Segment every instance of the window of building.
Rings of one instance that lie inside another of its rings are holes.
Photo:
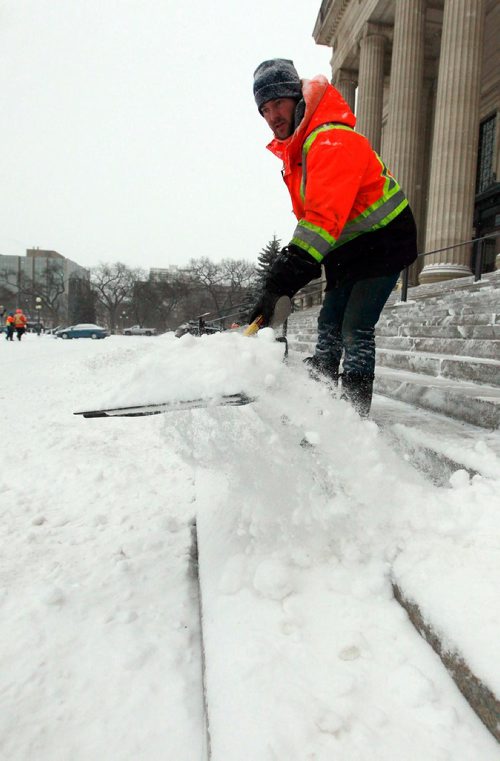
[[[494,164],[494,153],[496,122],[496,115],[493,116],[484,121],[480,125],[478,164],[476,186],[476,193],[482,193],[493,185],[495,181]]]

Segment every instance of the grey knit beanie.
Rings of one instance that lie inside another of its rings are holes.
[[[302,98],[302,88],[300,79],[292,61],[287,59],[278,59],[267,60],[261,63],[254,72],[254,82],[253,89],[254,95],[259,111],[260,111],[263,104],[270,100],[281,98],[294,98],[298,100]]]

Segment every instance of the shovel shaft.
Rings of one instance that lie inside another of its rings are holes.
[[[259,316],[244,330],[243,335],[246,336],[251,336],[258,332],[258,331],[262,325],[263,321],[263,317]]]

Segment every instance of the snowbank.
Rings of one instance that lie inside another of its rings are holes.
[[[499,614],[494,578],[498,576],[498,482],[456,473],[447,489],[432,486],[389,446],[375,423],[363,421],[302,370],[282,363],[283,346],[272,341],[272,331],[262,331],[257,341],[232,333],[201,338],[164,336],[153,342],[130,338],[67,342],[29,335],[20,344],[0,342],[3,377],[0,411],[5,441],[0,473],[0,490],[4,512],[0,604],[2,626],[0,756],[18,761],[66,759],[202,759],[205,754],[198,605],[190,565],[190,524],[196,514],[199,528],[213,758],[233,761],[289,759],[346,759],[496,761],[499,749],[453,685],[436,656],[420,638],[390,594],[393,573],[404,582],[407,593],[417,596],[452,647],[465,645],[470,665],[500,693]],[[86,420],[72,415],[75,410],[242,392],[257,399],[251,406],[235,408],[216,407],[141,419]]]

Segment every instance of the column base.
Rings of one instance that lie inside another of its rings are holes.
[[[470,276],[473,274],[471,270],[467,265],[446,263],[426,264],[419,275],[419,284],[426,284],[464,277]]]

